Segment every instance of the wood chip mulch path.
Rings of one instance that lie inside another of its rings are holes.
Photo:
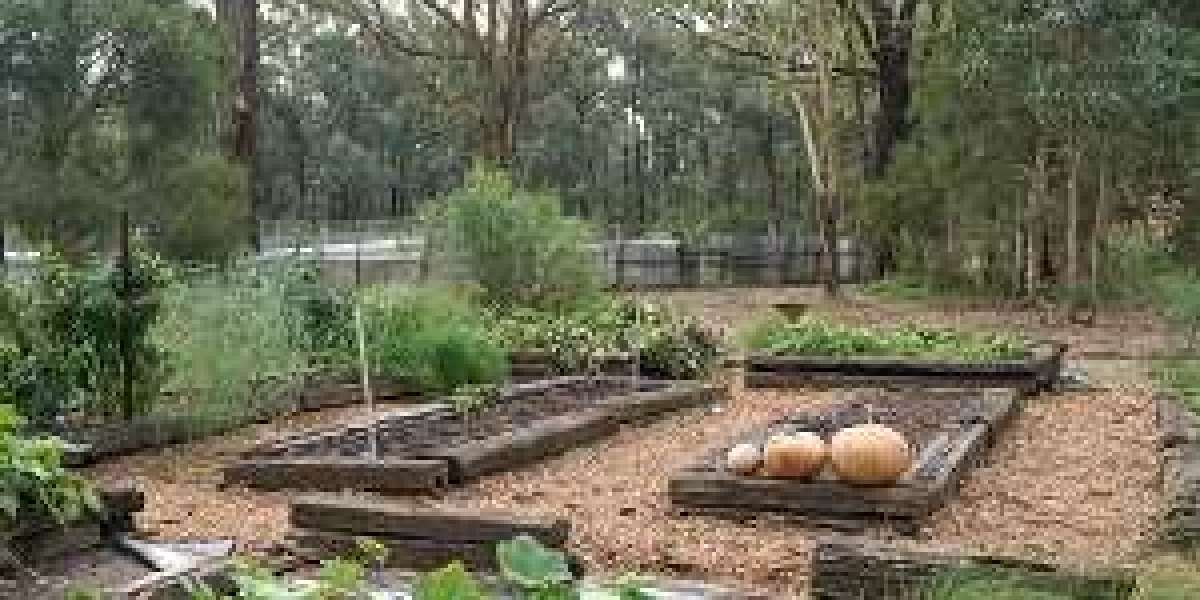
[[[745,523],[672,515],[665,491],[669,473],[712,445],[729,441],[760,425],[799,409],[812,408],[836,400],[836,392],[734,390],[732,403],[716,411],[698,410],[633,430],[520,471],[494,476],[455,490],[442,499],[402,499],[398,502],[484,508],[566,517],[572,522],[572,550],[595,571],[656,573],[766,589],[785,595],[800,594],[804,586],[814,531],[768,519]],[[967,545],[995,553],[1041,558],[1068,564],[1128,561],[1142,552],[1162,503],[1152,406],[1148,389],[1123,383],[1108,391],[1051,395],[1036,399],[1002,436],[988,463],[974,471],[958,499],[934,517],[925,532],[933,541]],[[283,540],[287,532],[287,496],[239,489],[219,490],[219,468],[233,459],[236,451],[262,437],[357,415],[353,409],[303,416],[278,425],[254,427],[234,435],[126,458],[93,469],[101,479],[134,478],[148,496],[148,509],[141,517],[142,527],[160,539],[236,539],[241,550],[253,551]]]

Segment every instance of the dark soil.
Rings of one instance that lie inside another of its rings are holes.
[[[580,379],[562,385],[517,387],[496,400],[466,414],[450,409],[434,412],[385,418],[378,423],[376,432],[369,426],[351,427],[338,439],[332,452],[345,456],[361,456],[369,453],[371,436],[377,434],[380,455],[390,457],[418,457],[429,454],[430,450],[439,450],[521,431],[540,421],[597,408],[612,399],[635,392],[631,380],[618,378]],[[289,452],[293,456],[329,453],[329,449],[300,446]],[[663,388],[665,383],[641,380],[637,390],[646,391]]]
[[[965,393],[941,393],[925,391],[903,391],[875,389],[842,392],[842,400],[813,412],[805,412],[774,421],[761,433],[764,440],[774,435],[802,432],[816,433],[827,441],[836,433],[844,428],[871,423],[889,426],[903,434],[915,451],[919,452],[942,432],[976,420],[984,411],[980,395]],[[714,456],[712,460],[718,460],[721,456]]]

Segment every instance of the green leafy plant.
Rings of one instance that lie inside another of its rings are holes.
[[[442,393],[451,393],[462,385],[494,383],[504,377],[507,371],[507,359],[505,353],[488,335],[480,312],[460,294],[446,288],[376,288],[365,293],[362,299],[366,324],[368,354],[372,369],[382,377],[410,381],[427,390]]]
[[[1200,334],[1200,276],[1193,272],[1173,274],[1161,277],[1158,286],[1158,303],[1164,316],[1182,334],[1188,352],[1196,350],[1197,338]]]
[[[465,568],[460,562],[455,562],[440,569],[424,575],[419,578],[414,589],[413,600],[485,600],[489,598],[479,583]]]
[[[558,197],[551,194],[516,189],[508,173],[485,167],[478,167],[468,175],[463,188],[451,194],[427,216],[433,231],[433,247],[439,260],[452,277],[467,279],[479,283],[489,301],[506,305],[554,306],[571,303],[598,290],[595,259],[588,247],[593,235],[586,223],[563,215]]]
[[[63,465],[63,446],[59,440],[52,438],[27,438],[18,433],[24,422],[11,405],[0,405],[0,542],[20,524],[29,520],[51,518],[61,523],[73,521],[90,511],[97,512],[102,508],[98,498],[85,480],[69,472]]]
[[[525,308],[493,311],[491,333],[497,342],[512,351],[539,351],[547,353],[553,360],[556,370],[564,374],[584,372],[603,356],[640,354],[642,372],[648,375],[676,379],[701,379],[711,368],[719,352],[718,341],[693,320],[681,318],[655,304],[618,299],[602,299],[554,311]]]
[[[4,368],[1,383],[23,414],[43,424],[71,413],[85,412],[89,416],[120,415],[130,408],[135,414],[149,411],[157,398],[163,379],[163,352],[152,340],[151,331],[161,312],[162,292],[173,281],[173,271],[137,238],[132,242],[128,278],[116,260],[99,258],[73,263],[51,248],[43,248],[28,282],[11,284],[5,289],[0,337],[0,360]],[[134,372],[133,406],[125,406],[123,379],[127,355]]]
[[[738,334],[742,345],[748,349],[778,355],[847,356],[901,356],[927,358],[945,358],[981,361],[1021,358],[1027,350],[1026,343],[1014,336],[962,332],[953,330],[925,328],[909,324],[893,330],[884,331],[829,322],[818,318],[805,318],[794,321],[775,317],[756,322]]]

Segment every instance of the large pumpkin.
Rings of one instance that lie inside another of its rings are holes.
[[[758,445],[745,443],[735,446],[728,451],[726,458],[726,466],[729,471],[742,475],[751,475],[762,465],[762,453]]]
[[[886,426],[871,424],[843,429],[831,438],[830,450],[833,469],[842,480],[852,485],[879,486],[894,484],[911,467],[912,457],[910,446],[902,434]]]
[[[824,440],[816,434],[804,432],[794,434],[774,436],[766,443],[764,451],[764,471],[767,476],[783,478],[811,478],[822,470],[828,458],[828,447]]]

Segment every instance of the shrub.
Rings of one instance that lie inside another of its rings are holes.
[[[69,473],[63,466],[63,447],[59,440],[52,438],[30,439],[18,434],[23,421],[11,405],[0,405],[0,550],[7,532],[12,532],[17,525],[31,516],[38,518],[50,517],[64,523],[77,519],[86,512],[99,510],[99,502],[88,484],[82,479]]]
[[[996,360],[1018,358],[1024,355],[1027,347],[1020,339],[1010,336],[961,332],[947,329],[931,329],[909,324],[891,331],[878,331],[866,328],[833,323],[815,318],[788,321],[780,317],[772,317],[753,324],[739,334],[742,345],[749,349],[779,355],[854,356],[902,356],[932,358],[953,358],[969,360]]]
[[[369,289],[362,297],[369,360],[374,373],[382,377],[410,381],[425,389],[441,393],[448,393],[463,385],[492,383],[501,380],[507,373],[506,353],[488,336],[482,314],[462,294],[446,288],[388,288]]]
[[[516,190],[508,174],[480,166],[469,175],[463,188],[451,194],[427,217],[432,226],[431,246],[453,277],[464,277],[479,283],[490,302],[508,305],[560,305],[591,294],[598,289],[595,260],[587,246],[593,236],[584,222],[563,215],[558,197],[551,194]]]
[[[311,365],[311,323],[304,317],[303,300],[294,298],[288,266],[268,267],[246,263],[225,271],[196,272],[171,288],[165,296],[163,316],[153,329],[154,341],[164,349],[169,376],[167,388],[181,398],[182,406],[172,407],[173,411],[182,411],[190,417],[197,434],[243,423],[262,406],[275,400],[281,390]]]
[[[1195,272],[1184,272],[1164,276],[1160,278],[1158,286],[1158,303],[1163,316],[1183,335],[1188,352],[1195,350],[1197,337],[1200,332],[1200,279]]]
[[[135,414],[148,411],[158,396],[162,380],[162,354],[149,334],[160,313],[162,292],[174,278],[166,264],[136,239],[131,248],[131,268],[128,291],[120,265],[114,260],[94,259],[74,265],[49,248],[43,250],[30,282],[9,285],[4,292],[0,358],[5,368],[4,386],[24,415],[41,423],[77,411],[108,415],[120,414],[130,407]],[[123,353],[128,351],[135,379],[133,405],[125,408],[122,387]]]

